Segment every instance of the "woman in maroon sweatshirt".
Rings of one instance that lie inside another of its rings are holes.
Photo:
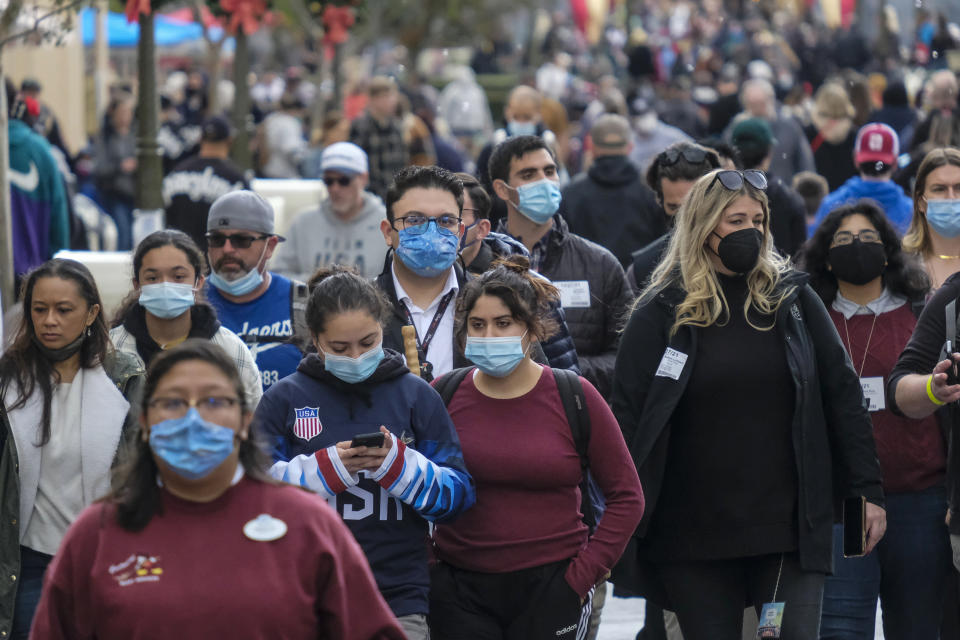
[[[526,640],[578,638],[589,617],[592,589],[606,578],[643,514],[643,497],[639,481],[617,423],[603,398],[587,380],[579,379],[590,421],[589,470],[604,496],[607,509],[592,536],[580,513],[581,463],[553,371],[532,361],[530,353],[535,341],[549,338],[552,327],[545,312],[558,291],[546,280],[531,273],[526,258],[515,256],[468,283],[457,307],[456,334],[476,368],[470,370],[447,404],[460,439],[465,461],[477,484],[477,502],[454,522],[436,525],[433,540],[438,562],[431,575],[431,633],[436,640],[487,638]]]
[[[106,499],[86,509],[68,531],[49,569],[31,635],[36,640],[260,638],[362,640],[401,640],[406,637],[378,591],[363,553],[337,514],[312,493],[271,480],[250,435],[251,416],[235,364],[221,348],[205,340],[192,339],[155,357],[147,374],[141,418],[142,431],[132,449],[130,466],[115,479],[116,489]]]
[[[946,445],[935,415],[916,420],[894,413],[884,385],[917,323],[917,311],[930,287],[926,272],[901,250],[899,237],[881,209],[868,199],[833,210],[824,220],[800,256],[802,267],[811,274],[811,285],[824,302],[863,386],[871,416],[886,497],[887,533],[873,552],[862,558],[843,558],[842,525],[834,526],[834,575],[827,578],[823,598],[821,637],[873,637],[878,596],[882,604],[884,633],[889,638],[938,639],[944,590],[951,559],[946,515]]]

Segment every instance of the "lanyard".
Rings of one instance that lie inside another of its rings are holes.
[[[873,332],[876,324],[877,314],[873,314],[873,320],[864,351],[864,355],[858,373],[858,377],[862,377],[863,372],[865,365]],[[847,341],[847,347],[851,360],[854,358],[852,348],[852,343],[850,338],[846,316],[843,315],[845,332]]]
[[[422,339],[417,330],[417,344],[423,358],[425,358],[430,345],[441,320],[456,292],[452,288],[441,300],[426,333]],[[412,315],[405,302],[403,302],[403,307],[409,324],[416,328]]]

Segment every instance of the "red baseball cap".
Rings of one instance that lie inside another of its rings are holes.
[[[888,165],[895,165],[899,152],[899,142],[897,133],[888,125],[881,123],[870,123],[863,126],[859,131],[856,138],[854,150],[854,157],[856,165],[872,162],[882,162]]]

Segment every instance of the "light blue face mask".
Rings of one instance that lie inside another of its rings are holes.
[[[534,122],[523,122],[511,121],[507,123],[507,133],[512,137],[530,135],[528,136],[536,135],[536,130],[537,124]]]
[[[927,201],[926,217],[932,229],[945,238],[954,238],[960,235],[960,199],[934,199]]]
[[[408,228],[399,231],[399,247],[394,251],[404,265],[420,277],[431,278],[444,274],[450,269],[457,257],[458,253],[459,239],[457,235],[446,229],[439,227],[433,220],[426,222],[427,229],[420,234]]]
[[[195,296],[194,285],[183,283],[162,282],[153,284],[142,285],[138,303],[144,307],[147,311],[158,318],[169,319],[176,318],[190,309],[195,303]]]
[[[262,274],[256,266],[241,277],[232,281],[226,279],[216,272],[211,273],[208,280],[212,286],[225,293],[235,296],[243,296],[253,291],[262,284],[264,279]]]
[[[376,370],[385,355],[383,350],[382,339],[379,344],[356,358],[331,354],[323,351],[325,369],[341,380],[350,384],[355,384],[368,379]]]
[[[471,361],[485,374],[499,378],[506,377],[516,369],[526,356],[521,342],[526,333],[520,336],[496,337],[489,338],[473,337],[467,337],[464,355]]]
[[[526,217],[537,224],[544,224],[550,220],[558,210],[561,200],[561,193],[558,183],[552,180],[545,178],[536,182],[525,184],[516,189],[518,196],[517,210]]]
[[[234,449],[235,432],[229,428],[205,421],[192,406],[183,417],[164,421],[152,426],[150,430],[149,443],[153,452],[178,475],[187,479],[196,480],[207,476],[225,460]]]

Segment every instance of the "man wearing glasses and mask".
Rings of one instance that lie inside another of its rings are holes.
[[[318,208],[305,211],[297,216],[287,232],[287,242],[280,246],[271,265],[274,271],[287,277],[307,281],[317,269],[336,264],[353,268],[366,277],[375,277],[386,253],[379,226],[385,217],[384,204],[379,197],[365,189],[369,182],[367,154],[357,145],[346,141],[327,146],[321,157],[321,172],[329,195]]]
[[[286,239],[274,232],[274,211],[266,200],[252,191],[241,190],[228,193],[217,199],[211,207],[207,225],[208,259],[211,269],[205,292],[208,301],[216,310],[220,323],[238,335],[249,347],[260,371],[264,390],[295,371],[302,357],[301,347],[309,342],[304,316],[309,291],[305,284],[268,271],[266,265],[279,243]]]

